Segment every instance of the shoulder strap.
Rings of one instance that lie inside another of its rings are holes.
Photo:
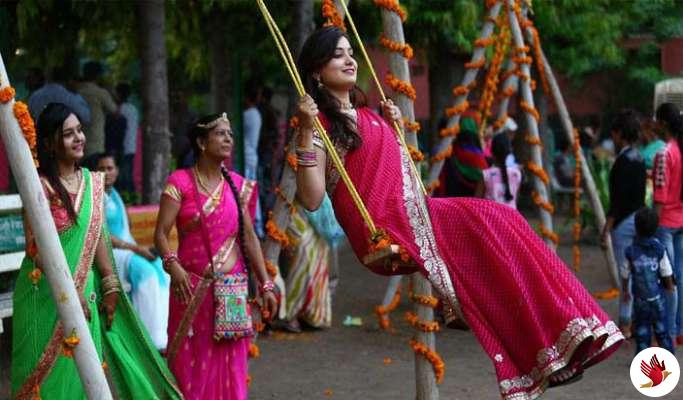
[[[209,261],[210,268],[212,273],[215,273],[215,268],[213,262],[213,257],[210,250],[210,244],[208,234],[206,227],[205,217],[203,212],[203,208],[199,196],[199,190],[197,182],[197,178],[192,171],[193,170],[188,170],[188,174],[192,180],[194,191],[194,195],[197,208],[200,218],[200,223],[202,239]],[[208,269],[204,272],[205,276],[208,270]]]

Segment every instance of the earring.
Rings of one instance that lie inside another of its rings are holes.
[[[203,153],[205,151],[205,147],[201,146],[200,149],[201,152]]]
[[[324,87],[324,85],[321,80],[317,80],[317,85],[318,89],[323,89]]]

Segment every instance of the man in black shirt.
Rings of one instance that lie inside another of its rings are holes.
[[[618,154],[610,172],[609,181],[609,192],[610,206],[607,216],[607,221],[601,236],[604,245],[607,233],[611,235],[614,254],[620,271],[626,268],[625,249],[630,246],[636,235],[634,221],[634,216],[637,211],[644,206],[646,186],[646,168],[643,160],[634,145],[639,139],[640,122],[636,112],[632,110],[623,110],[615,117],[611,127],[611,136]],[[620,300],[619,313],[619,326],[626,337],[630,336],[631,331],[632,295],[627,301]],[[630,279],[628,287],[624,287],[621,291],[630,291]]]

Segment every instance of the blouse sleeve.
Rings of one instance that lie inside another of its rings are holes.
[[[666,172],[667,170],[668,158],[665,151],[659,151],[655,157],[653,171],[653,198],[656,203],[662,203],[666,202],[666,197],[667,193],[666,190],[667,176]]]
[[[176,202],[181,203],[183,198],[182,193],[180,189],[181,185],[179,181],[179,175],[175,172],[170,175],[168,179],[165,187],[162,193],[162,196],[166,196],[172,200]]]

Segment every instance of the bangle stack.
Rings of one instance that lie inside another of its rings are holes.
[[[110,294],[115,293],[121,292],[121,287],[117,276],[113,273],[107,276],[106,276],[101,279],[101,283],[103,296],[106,296]]]
[[[169,252],[162,255],[162,259],[163,269],[166,271],[168,271],[172,262],[178,262],[179,260],[176,252]]]
[[[275,286],[272,280],[267,280],[269,281],[264,282],[261,287],[261,292],[265,294],[267,292],[273,292],[275,287]]]
[[[314,167],[318,165],[317,160],[317,154],[313,148],[296,147],[297,165],[303,167]]]

